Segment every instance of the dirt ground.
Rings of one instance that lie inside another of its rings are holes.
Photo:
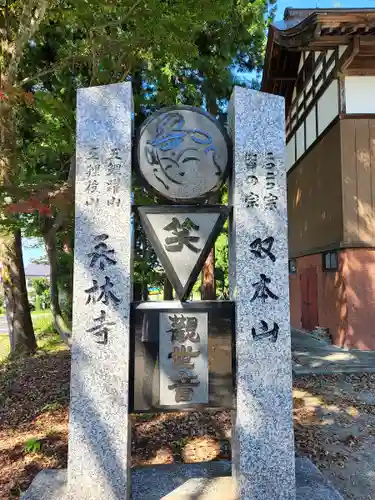
[[[375,500],[375,374],[346,375],[299,377],[294,380],[294,414],[296,449],[298,454],[310,457],[331,480],[346,499]],[[43,468],[65,468],[67,460],[67,439],[70,359],[67,351],[62,350],[54,353],[42,353],[30,359],[0,365],[0,499],[16,499],[26,489],[36,474]],[[209,413],[181,413],[133,415],[132,466],[178,462],[196,462],[230,457],[231,420],[229,410]]]
[[[297,452],[310,457],[343,495],[345,499],[368,500],[375,500],[375,494],[375,374],[353,374],[351,375],[341,375],[306,377],[295,379],[293,395],[294,407],[295,438]]]

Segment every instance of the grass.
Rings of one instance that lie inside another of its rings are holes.
[[[32,317],[39,316],[50,316],[51,314],[51,313],[49,309],[45,310],[32,311],[31,314]]]
[[[37,310],[31,311],[31,315],[32,317],[39,316],[50,316],[51,314],[50,310],[48,309],[46,310]],[[6,317],[5,313],[1,313],[0,316],[0,318],[6,318]]]
[[[51,315],[42,315],[33,319],[39,349],[31,356],[9,356],[0,361],[0,499],[18,499],[22,492],[26,490],[35,474],[42,469],[66,467],[67,457],[70,356],[69,351],[59,339],[53,328]],[[8,336],[4,335],[0,340],[6,339],[8,345]]]
[[[36,312],[32,313],[32,319],[38,347],[38,351],[47,352],[56,352],[65,349],[65,345],[61,340],[55,329],[53,323],[51,311],[43,311],[42,313]],[[0,335],[0,362],[7,358],[10,352],[9,337],[8,335]]]
[[[9,339],[8,335],[0,335],[0,361],[7,357],[9,353],[10,350]]]

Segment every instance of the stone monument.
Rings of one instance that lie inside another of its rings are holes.
[[[236,305],[236,343],[237,371],[236,412],[232,450],[234,475],[237,481],[240,498],[252,500],[259,499],[291,500],[295,498],[294,447],[292,416],[291,338],[289,316],[286,175],[284,164],[284,100],[280,97],[238,87],[233,92],[229,110],[230,127],[234,148],[234,163],[232,177],[231,200],[233,211],[232,239],[229,256],[231,292]]]
[[[124,498],[130,492],[129,471],[129,452],[130,428],[128,422],[128,397],[131,278],[131,232],[130,228],[132,97],[130,84],[118,84],[102,87],[79,89],[77,98],[76,199],[75,229],[73,331],[69,436],[68,486],[70,495],[91,500]]]
[[[282,98],[236,87],[229,107],[229,127],[231,139],[216,119],[200,109],[184,106],[163,109],[151,115],[137,132],[138,174],[149,190],[169,203],[139,207],[135,211],[168,276],[179,300],[160,302],[131,302],[131,172],[132,100],[130,83],[79,90],[77,104],[76,236],[75,247],[73,333],[68,471],[42,471],[24,496],[25,500],[155,500],[161,499],[290,500],[303,500],[341,499],[309,461],[299,459],[295,464],[293,440],[290,332],[289,317],[286,186],[284,164],[284,107]],[[234,411],[233,446],[233,466],[227,461],[187,465],[144,468],[130,472],[130,429],[128,417],[130,412],[227,408]],[[230,221],[230,267],[231,301],[188,301],[190,293],[204,261],[228,217]],[[230,181],[229,207],[207,205],[208,195],[221,187],[229,174]]]

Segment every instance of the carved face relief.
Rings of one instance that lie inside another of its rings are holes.
[[[224,181],[229,157],[228,150],[228,141],[226,135],[214,118],[198,109],[189,107],[183,107],[157,113],[149,118],[142,127],[138,145],[138,158],[140,171],[147,182],[164,197],[179,201],[184,201],[198,198],[211,191],[218,189]]]

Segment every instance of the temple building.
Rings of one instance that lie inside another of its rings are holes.
[[[292,327],[312,331],[317,327],[326,328],[335,345],[370,350],[375,350],[375,9],[297,9],[287,8],[282,22],[272,24],[269,31],[262,84],[262,91],[284,96],[286,107],[286,161],[288,192],[290,293]]]

